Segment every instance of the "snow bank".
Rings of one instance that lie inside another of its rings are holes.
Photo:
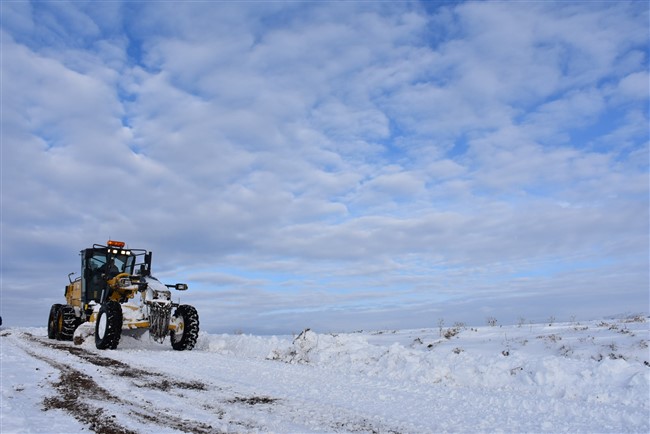
[[[641,399],[647,402],[650,383],[650,359],[648,347],[648,324],[644,317],[631,320],[597,321],[581,324],[570,324],[467,328],[462,326],[445,330],[431,329],[368,333],[322,334],[306,329],[294,339],[240,335],[201,336],[198,349],[226,354],[279,361],[291,364],[304,364],[323,369],[421,384],[445,384],[456,387],[477,387],[524,392],[531,389],[558,398],[578,399],[582,398],[599,402],[616,402],[625,405]]]

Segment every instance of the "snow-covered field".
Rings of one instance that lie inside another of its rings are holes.
[[[333,335],[305,331],[297,336],[269,337],[201,334],[197,347],[191,352],[174,352],[168,343],[161,345],[148,340],[123,337],[117,350],[97,351],[91,339],[79,345],[46,339],[46,328],[3,328],[0,332],[2,375],[0,433],[56,433],[89,432],[117,433],[322,432],[377,433],[478,432],[612,432],[650,432],[650,344],[647,318],[639,316],[577,323],[468,327],[459,324],[434,329],[361,332]]]

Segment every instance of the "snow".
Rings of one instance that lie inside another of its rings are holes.
[[[461,324],[433,329],[369,331],[329,335],[308,330],[294,336],[215,335],[201,332],[196,348],[190,352],[172,351],[170,344],[123,336],[117,350],[98,351],[91,337],[80,345],[47,339],[45,328],[2,328],[0,332],[2,377],[0,427],[1,433],[50,432],[321,432],[389,432],[410,433],[433,432],[650,432],[650,342],[647,318],[641,316],[574,323],[468,327]],[[66,388],[78,391],[71,395]]]

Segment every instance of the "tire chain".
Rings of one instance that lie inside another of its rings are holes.
[[[150,319],[149,317],[150,326],[149,331],[151,337],[156,341],[162,343],[169,333],[169,325],[171,317],[171,305],[167,304],[151,303],[149,306]]]

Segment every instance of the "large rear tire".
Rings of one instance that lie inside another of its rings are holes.
[[[60,304],[52,304],[48,318],[48,339],[55,339],[57,335],[57,323],[59,311],[62,305]]]
[[[184,350],[192,350],[196,344],[199,332],[199,318],[198,313],[194,307],[189,305],[179,305],[174,314],[173,322],[176,326],[176,329],[171,331],[170,336],[173,349],[181,351]]]
[[[56,333],[56,340],[72,341],[74,332],[78,324],[74,308],[69,305],[62,305],[58,310],[57,316]]]
[[[95,335],[96,349],[116,349],[120,341],[122,326],[122,309],[120,304],[114,301],[108,301],[101,306],[96,320]]]

